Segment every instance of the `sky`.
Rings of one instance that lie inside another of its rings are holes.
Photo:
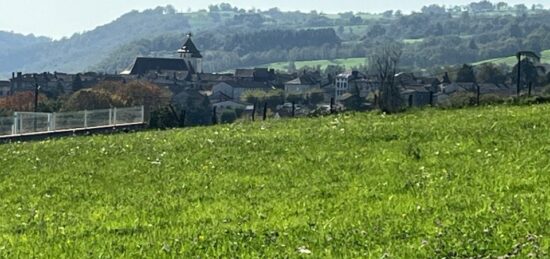
[[[435,3],[448,6],[466,4],[475,0],[401,0],[395,1],[365,0],[320,0],[224,0],[213,1],[209,0],[0,0],[0,31],[11,31],[19,33],[51,37],[57,39],[65,36],[69,37],[74,33],[92,30],[98,26],[111,22],[123,14],[133,10],[142,10],[159,6],[173,5],[179,11],[206,9],[208,5],[226,2],[238,7],[246,9],[255,8],[266,10],[273,7],[277,7],[284,11],[292,11],[296,10],[309,11],[314,9],[327,13],[335,13],[348,11],[361,12],[380,12],[392,9],[407,12],[418,10],[423,6]],[[510,5],[521,3],[529,6],[540,3],[550,7],[550,0],[507,0]]]

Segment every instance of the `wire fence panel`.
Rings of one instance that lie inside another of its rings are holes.
[[[44,133],[62,130],[74,130],[90,128],[107,127],[125,124],[131,124],[144,123],[144,107],[131,107],[129,108],[119,108],[74,112],[48,113],[16,112],[13,117],[0,117],[0,136],[16,135],[34,133]]]
[[[13,134],[13,126],[14,118],[12,117],[0,117],[0,136],[5,135],[9,135]]]
[[[47,132],[51,130],[50,124],[51,120],[51,114],[45,113],[16,113],[17,121],[17,134],[25,134],[39,132]]]
[[[127,124],[143,122],[143,111],[142,107],[132,107],[130,108],[117,108],[115,113],[116,117],[115,124]]]
[[[85,122],[84,117],[85,113],[86,112],[82,111],[80,112],[55,113],[55,130],[63,130],[74,129],[85,128]]]
[[[100,127],[105,126],[112,125],[112,109],[103,109],[105,110],[100,110],[86,111],[86,127]]]

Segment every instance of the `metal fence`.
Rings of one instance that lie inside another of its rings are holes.
[[[72,112],[50,113],[17,112],[11,117],[0,117],[0,136],[21,135],[35,133],[43,133],[67,130],[72,130],[107,127],[113,126],[144,123],[145,118],[144,107],[140,107],[118,108]]]

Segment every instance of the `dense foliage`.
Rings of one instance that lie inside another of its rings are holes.
[[[230,257],[293,258],[308,255],[324,258],[388,257],[403,258],[471,258],[525,257],[548,258],[550,246],[550,193],[549,154],[550,105],[511,107],[506,106],[444,111],[428,110],[389,116],[378,114],[348,114],[315,119],[282,120],[269,122],[108,136],[80,137],[38,142],[0,145],[0,258],[46,257],[50,258],[115,257]]]

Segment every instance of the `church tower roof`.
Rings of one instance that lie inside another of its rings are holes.
[[[183,54],[191,54],[191,57],[194,58],[202,58],[202,56],[200,52],[195,45],[192,40],[192,34],[190,33],[187,34],[187,39],[183,45],[178,51],[178,53]]]

